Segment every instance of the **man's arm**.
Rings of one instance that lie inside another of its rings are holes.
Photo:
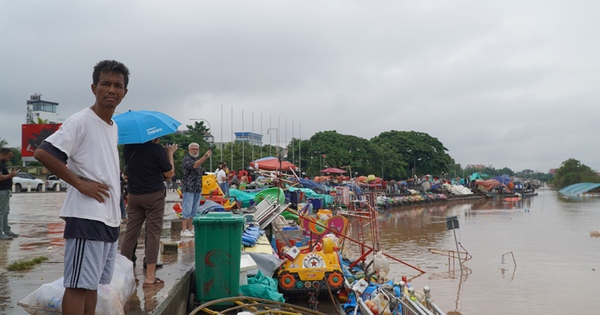
[[[173,155],[175,151],[176,151],[178,147],[177,144],[170,144],[165,147],[166,154],[170,164],[171,164],[171,169],[168,171],[163,173],[164,178],[168,181],[169,180],[175,175],[175,171]]]
[[[14,177],[19,172],[16,170],[14,170],[5,175],[1,174],[0,175],[0,181],[2,181],[10,179]]]
[[[63,162],[42,148],[38,148],[34,153],[34,158],[43,164],[49,171],[65,181],[75,188],[83,194],[93,198],[104,203],[105,197],[109,197],[109,192],[108,187],[104,184],[91,181],[82,178],[71,172]]]
[[[201,158],[194,163],[193,168],[195,169],[200,167],[212,154],[212,150],[208,150]]]

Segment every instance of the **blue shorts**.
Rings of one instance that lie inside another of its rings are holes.
[[[200,200],[200,193],[190,192],[183,192],[182,205],[182,216],[184,219],[188,219],[192,218],[196,216],[198,212]]]
[[[65,245],[64,268],[64,280],[63,284],[65,288],[74,288],[92,290],[98,290],[98,284],[110,284],[114,270],[114,266],[118,245],[118,241],[112,242],[96,241],[87,239],[75,238],[67,238]]]

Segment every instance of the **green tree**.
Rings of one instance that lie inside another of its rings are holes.
[[[203,121],[195,121],[193,125],[185,125],[189,130],[182,132],[178,132],[161,137],[161,144],[165,145],[171,142],[176,144],[180,147],[174,154],[174,158],[175,172],[177,177],[181,178],[183,174],[182,164],[181,163],[182,159],[188,152],[188,148],[189,144],[195,142],[199,144],[200,148],[199,154],[202,155],[212,146],[207,140],[212,140],[209,136],[211,131],[205,126]],[[213,154],[212,159],[214,164],[215,158],[219,156],[220,152],[217,148],[213,148]],[[208,159],[202,166],[206,171],[214,171],[209,169],[210,167]],[[122,157],[122,148],[120,148],[121,155]]]
[[[210,142],[212,137],[211,130],[204,125],[204,121],[195,121],[193,125],[186,125],[187,129],[188,129],[187,133],[188,137],[194,139],[199,143],[200,139],[202,139],[205,141]]]
[[[293,139],[288,146],[287,158],[301,168],[308,175],[312,176],[319,175],[320,170],[327,167],[334,167],[346,170],[346,175],[356,172],[364,175],[367,171],[367,166],[368,160],[375,161],[374,155],[379,153],[367,140],[356,136],[339,134],[335,131],[323,131],[315,134],[308,140]]]
[[[397,153],[393,147],[388,143],[384,143],[377,145],[369,142],[370,150],[372,153],[367,164],[367,174],[372,174],[387,180],[394,179],[398,179],[407,177],[407,163],[402,159],[402,155]]]
[[[500,169],[498,173],[494,176],[498,176],[501,175],[506,174],[510,176],[513,176],[515,174],[510,168],[506,167]]]
[[[22,165],[22,161],[21,148],[19,147],[15,148],[11,148],[11,150],[13,154],[12,158],[9,161],[10,165],[16,166],[21,165]],[[34,162],[30,162],[31,165],[39,166],[43,165],[39,162],[35,161]]]
[[[443,145],[437,138],[432,137],[426,133],[411,131],[393,131],[384,132],[371,139],[372,143],[378,146],[386,145],[394,151],[396,156],[401,158],[409,174],[421,175],[428,174],[438,174],[447,173],[451,168],[453,164],[452,158],[446,153],[447,149]]]
[[[579,161],[573,158],[570,158],[562,163],[561,167],[557,169],[556,174],[550,183],[556,187],[560,189],[573,184],[583,182],[587,182],[600,183],[600,177],[589,167],[583,164]]]
[[[2,138],[0,138],[0,148],[2,148],[6,147],[10,149],[13,154],[13,156],[6,162],[7,166],[16,166],[21,165],[22,161],[21,151],[19,147],[15,148],[11,147],[7,147],[7,142]]]

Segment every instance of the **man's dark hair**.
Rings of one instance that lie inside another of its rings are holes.
[[[99,82],[100,73],[113,72],[122,74],[124,77],[124,88],[127,88],[129,79],[129,70],[123,63],[113,60],[104,60],[99,62],[98,62],[94,68],[93,75],[93,85],[97,85]]]
[[[0,155],[4,155],[9,153],[13,151],[9,148],[0,148]]]

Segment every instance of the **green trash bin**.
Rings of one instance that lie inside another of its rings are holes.
[[[196,292],[195,301],[203,303],[215,300],[239,295],[240,267],[242,245],[241,241],[245,221],[243,216],[233,214],[229,212],[211,212],[203,216],[198,216],[193,219],[193,223],[195,230],[195,278]]]

